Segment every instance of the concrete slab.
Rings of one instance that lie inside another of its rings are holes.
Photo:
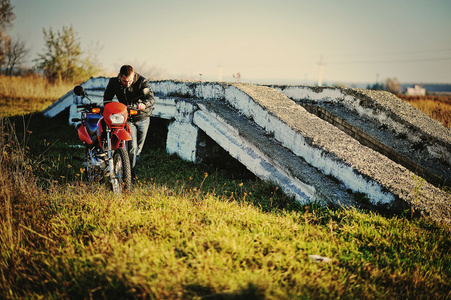
[[[260,126],[273,133],[275,138],[294,153],[302,157],[310,164],[325,173],[332,175],[354,191],[366,193],[374,205],[394,205],[400,200],[412,206],[423,213],[437,219],[451,222],[451,214],[450,195],[444,191],[421,179],[412,172],[377,152],[363,145],[339,129],[311,114],[286,96],[271,88],[267,87],[243,84],[237,84],[233,86],[252,99],[241,99],[247,97],[234,90],[226,99],[248,117],[253,119]]]

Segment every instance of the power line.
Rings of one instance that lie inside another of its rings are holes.
[[[386,53],[389,54],[402,54],[419,53],[427,53],[438,52],[451,51],[451,48],[444,48],[442,49],[438,49],[422,50],[406,51],[400,52]]]
[[[437,49],[421,50],[401,51],[389,52],[369,53],[327,53],[327,56],[342,56],[346,55],[353,56],[357,56],[368,55],[373,56],[394,55],[402,55],[420,53],[431,53],[442,52],[451,51],[451,48],[443,48],[441,49]]]
[[[377,53],[363,53],[355,54],[349,53],[338,53],[332,54],[330,53],[325,56],[330,57],[337,57],[341,56],[344,58],[342,60],[330,61],[326,62],[329,64],[365,64],[404,63],[424,62],[437,61],[444,61],[451,60],[451,56],[437,57],[415,58],[383,58],[379,56],[398,55],[405,55],[426,53],[430,53],[451,52],[451,48],[442,48],[440,49],[417,50],[393,52]],[[352,56],[351,60],[346,60],[343,56]],[[355,60],[358,56],[363,57],[359,60]],[[451,53],[442,53],[446,55]],[[365,56],[368,58],[363,58]]]
[[[403,59],[383,60],[378,60],[358,61],[336,61],[328,62],[328,64],[373,64],[378,63],[376,64],[393,63],[406,63],[419,62],[438,61],[442,61],[451,60],[451,57],[443,57],[439,58],[429,58],[409,59]]]

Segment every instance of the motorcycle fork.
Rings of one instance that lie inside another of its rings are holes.
[[[114,169],[113,153],[112,146],[111,137],[112,139],[111,133],[111,129],[109,128],[106,129],[107,137],[108,156],[109,167],[108,165],[109,172],[110,174],[114,174]],[[126,141],[121,141],[121,146],[127,151],[128,146]],[[111,180],[113,180],[112,177]]]
[[[112,175],[110,174],[114,174],[113,171],[114,166],[113,165],[113,152],[111,142],[111,129],[107,128],[106,130],[107,136],[108,158],[109,166],[108,165],[110,176]]]

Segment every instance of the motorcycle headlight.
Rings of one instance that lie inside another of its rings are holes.
[[[122,124],[125,122],[125,116],[122,114],[113,114],[110,116],[110,120],[113,125],[117,125]]]

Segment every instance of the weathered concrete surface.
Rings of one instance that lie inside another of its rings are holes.
[[[262,117],[258,107],[247,108],[241,103],[233,103],[243,113],[250,117],[267,131],[274,133],[274,137],[297,155],[303,157],[310,164],[325,173],[333,176],[340,180],[348,187],[355,191],[360,191],[370,195],[375,204],[389,203],[394,200],[399,199],[411,205],[416,209],[436,220],[451,221],[451,212],[450,195],[427,182],[421,180],[412,172],[377,152],[361,144],[342,131],[308,112],[302,107],[284,95],[269,87],[241,84],[234,85],[248,95],[268,114],[266,122]],[[310,155],[304,151],[306,145],[319,150],[320,155]],[[297,134],[293,134],[277,122],[283,122]],[[368,181],[369,185],[365,185],[363,181]],[[362,186],[367,189],[361,191]],[[389,199],[391,194],[394,199]]]
[[[329,204],[356,205],[351,194],[347,191],[346,187],[307,163],[304,159],[293,154],[271,136],[264,130],[232,108],[221,101],[203,101],[200,105],[200,110],[195,113],[194,123],[216,141],[235,158],[263,180],[270,180],[282,187],[285,192],[293,196],[302,203],[316,201]],[[205,126],[210,122],[221,123],[210,126]],[[239,141],[229,141],[230,138]]]
[[[357,89],[329,88],[298,86],[289,86],[287,87],[275,87],[311,112],[317,115],[343,130],[361,142],[397,162],[439,187],[451,185],[451,130],[439,122],[430,118],[420,111],[409,104],[388,92]]]
[[[88,103],[89,101],[75,95],[72,90],[71,90],[44,110],[43,109],[43,114],[49,117],[53,117],[60,113],[69,107],[69,123],[73,124],[70,120],[73,118],[80,117],[76,106],[78,104]],[[91,78],[85,83],[81,84],[87,92],[89,94],[89,98],[95,103],[99,103],[103,101],[103,94],[106,86],[108,82],[109,78],[103,77],[97,77],[95,78]]]

